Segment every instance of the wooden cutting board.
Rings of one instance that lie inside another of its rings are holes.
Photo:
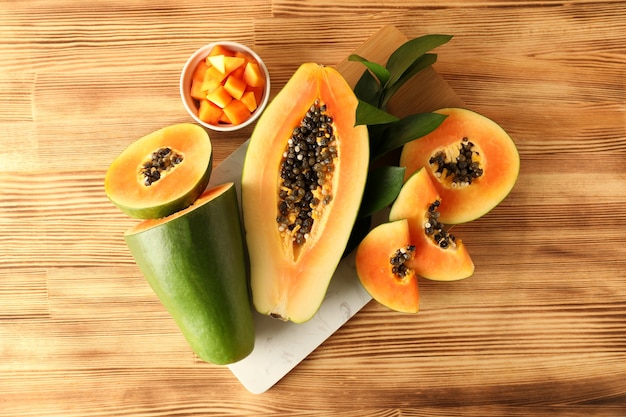
[[[361,285],[356,274],[353,256],[348,256],[340,264],[333,277],[325,299],[317,314],[308,322],[301,324],[286,323],[255,313],[256,339],[255,348],[247,358],[228,367],[251,393],[261,394],[270,388],[313,351],[372,299]],[[459,106],[463,104],[454,92],[432,67],[421,72],[401,89],[389,106],[389,111],[401,117],[406,115],[429,111],[448,106]],[[384,64],[391,53],[408,39],[394,27],[387,25],[354,52],[372,61]],[[221,163],[212,174],[210,186],[230,181],[238,185],[238,195],[240,195],[241,172],[246,151],[247,142]],[[365,69],[361,63],[348,61],[347,58],[336,67],[353,87]]]

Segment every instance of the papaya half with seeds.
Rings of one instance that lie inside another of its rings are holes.
[[[263,113],[251,135],[242,173],[242,204],[247,246],[250,258],[251,288],[255,308],[261,313],[297,323],[307,321],[316,313],[324,298],[328,285],[345,249],[360,206],[368,170],[369,158],[369,138],[366,126],[355,126],[356,109],[358,101],[348,83],[335,69],[311,63],[301,65]]]
[[[406,167],[405,181],[418,169],[425,168],[432,180],[441,198],[441,205],[437,208],[442,222],[448,224],[457,224],[474,220],[486,214],[496,206],[510,193],[518,177],[520,166],[520,157],[514,142],[504,129],[490,119],[473,111],[461,108],[444,108],[435,112],[447,116],[440,126],[432,132],[403,146],[399,164]]]
[[[205,189],[208,183],[212,168],[212,144],[206,131],[198,125],[184,123],[164,127],[139,139],[127,147],[112,163],[106,173],[104,183],[106,195],[118,208],[131,217],[142,219],[153,219],[167,216],[191,205]]]
[[[165,218],[145,220],[127,231],[124,238],[136,262],[147,281],[178,326],[192,349],[202,360],[219,365],[233,363],[246,357],[253,350],[255,337],[252,310],[248,289],[246,257],[236,189],[232,182],[207,189],[192,205]]]
[[[419,309],[419,297],[418,278],[414,270],[406,265],[413,258],[416,248],[411,243],[408,221],[404,219],[395,221],[383,223],[375,227],[366,235],[357,248],[355,258],[357,275],[364,288],[379,303],[395,311],[411,313],[417,313]]]
[[[426,170],[422,168],[415,172],[403,186],[398,196],[390,209],[389,220],[396,221],[405,218],[408,222],[411,243],[415,248],[413,257],[406,262],[406,266],[414,270],[418,275],[432,280],[443,281],[451,281],[463,279],[472,275],[474,271],[474,264],[464,244],[441,222],[438,210],[444,202],[438,193]]]

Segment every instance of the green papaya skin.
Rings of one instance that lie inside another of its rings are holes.
[[[219,365],[236,362],[246,357],[253,350],[255,337],[251,303],[249,296],[247,276],[247,264],[235,184],[229,183],[206,191],[192,206],[167,218],[159,220],[148,220],[126,232],[124,238],[136,262],[147,281],[177,324],[193,351],[204,361]]]

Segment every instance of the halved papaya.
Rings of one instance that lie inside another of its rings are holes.
[[[355,126],[355,114],[358,101],[345,79],[334,69],[313,63],[305,63],[299,67],[288,82],[272,101],[259,120],[250,139],[242,175],[242,207],[251,268],[251,288],[255,307],[261,313],[298,323],[306,321],[314,315],[323,301],[328,285],[344,251],[360,205],[367,176],[369,157],[368,131],[366,126]]]
[[[405,181],[419,168],[425,168],[434,183],[441,198],[441,204],[438,209],[441,221],[447,224],[456,224],[470,221],[485,215],[502,201],[512,189],[518,177],[520,165],[520,158],[514,142],[504,129],[486,117],[470,110],[459,108],[444,108],[435,112],[448,115],[441,125],[431,133],[404,145],[400,158],[400,165],[406,167]]]
[[[394,221],[407,218],[410,232],[410,242],[415,248],[414,256],[406,262],[406,266],[414,270],[418,275],[432,280],[445,281],[451,281],[466,278],[472,275],[474,271],[474,264],[462,241],[449,231],[441,221],[438,210],[443,202],[426,170],[422,168],[415,172],[403,186],[392,206],[389,215],[389,220]]]
[[[241,360],[252,351],[255,338],[253,318],[248,289],[246,259],[236,188],[232,182],[207,189],[192,205],[165,218],[145,220],[127,231],[124,238],[138,266],[149,284],[177,324],[193,351],[203,360],[216,364],[227,364]]]
[[[357,274],[361,283],[369,294],[379,303],[393,310],[402,312],[415,313],[419,311],[419,299],[418,278],[414,270],[406,265],[412,259],[416,248],[411,243],[408,220],[402,219],[392,222],[382,223],[371,230],[361,242],[357,248],[355,260]]]
[[[140,138],[125,149],[112,163],[106,173],[104,184],[106,195],[120,210],[134,218],[151,219],[164,217],[191,205],[205,189],[208,183],[212,167],[212,144],[206,131],[198,125],[185,123],[165,127]]]

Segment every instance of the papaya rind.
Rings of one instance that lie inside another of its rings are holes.
[[[246,357],[253,350],[255,337],[251,303],[249,298],[246,259],[236,191],[233,182],[208,189],[193,205],[166,218],[145,221],[128,230],[124,238],[136,262],[147,281],[180,329],[193,351],[204,361],[220,365],[236,362]]]

